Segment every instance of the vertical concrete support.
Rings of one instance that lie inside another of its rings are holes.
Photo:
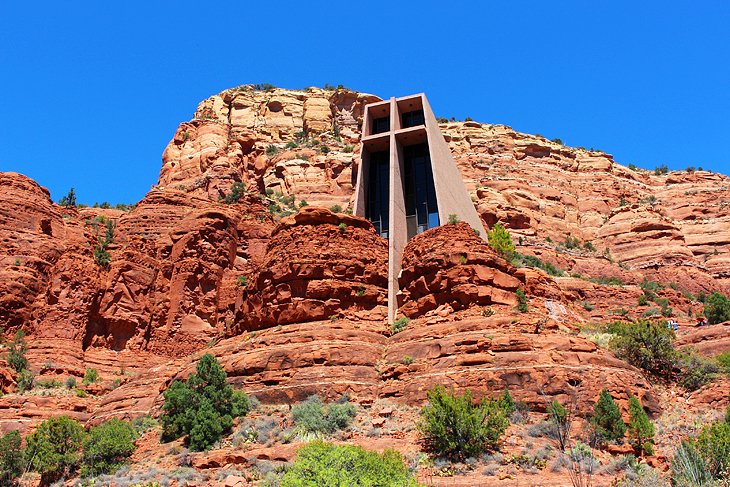
[[[473,229],[478,230],[482,238],[486,240],[486,233],[481,220],[476,210],[469,194],[464,184],[462,176],[451,154],[447,144],[439,128],[438,123],[425,96],[422,96],[426,129],[431,156],[431,161],[439,213],[439,218],[442,225],[448,223],[449,215],[455,214],[459,220],[468,223]]]
[[[403,252],[408,240],[404,179],[405,167],[403,147],[423,143],[428,145],[440,225],[447,224],[450,214],[455,214],[460,220],[468,223],[486,239],[486,233],[465,186],[460,172],[439,129],[437,121],[424,95],[419,94],[375,103],[365,107],[361,143],[361,161],[358,171],[354,202],[354,213],[359,216],[367,216],[370,152],[387,150],[389,154],[389,187],[388,236],[389,240],[388,315],[390,323],[395,319],[398,307],[398,279],[401,269]],[[404,127],[401,118],[403,113],[423,109],[424,123],[414,125],[413,118],[409,118],[408,126]],[[389,130],[373,133],[373,120],[390,115]]]

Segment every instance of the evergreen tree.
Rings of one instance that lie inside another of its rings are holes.
[[[113,473],[125,463],[135,450],[134,442],[137,436],[136,431],[128,422],[114,418],[106,422],[91,428],[84,444],[83,463],[81,474],[85,476],[93,476]]]
[[[623,439],[626,431],[626,426],[622,418],[620,409],[607,389],[603,389],[600,394],[599,399],[594,408],[594,414],[590,421],[599,437],[608,441],[617,442]]]
[[[25,334],[22,330],[18,330],[14,336],[14,338],[9,347],[8,364],[17,372],[21,372],[28,368],[28,361],[26,357],[27,348],[28,348],[24,338]]]
[[[705,300],[704,313],[710,324],[715,324],[730,321],[730,298],[719,292],[715,292]]]
[[[501,223],[495,223],[493,227],[487,232],[488,243],[497,253],[508,261],[512,261],[516,255],[514,242],[513,244],[509,233]]]
[[[649,454],[653,454],[653,440],[655,432],[654,426],[649,419],[638,398],[634,396],[629,396],[629,422],[628,429],[630,438],[635,451],[643,456],[644,453]]]
[[[76,421],[67,416],[61,416],[43,421],[35,431],[26,438],[26,454],[30,462],[32,470],[41,473],[43,481],[47,483],[75,472],[81,460],[81,452],[85,434],[84,428]]]
[[[174,381],[164,393],[164,399],[162,421],[164,439],[174,439],[188,434],[187,440],[192,450],[204,450],[210,448],[225,433],[230,431],[234,417],[245,415],[249,409],[248,397],[240,392],[234,392],[232,387],[226,381],[226,373],[212,354],[204,354],[198,362],[195,373],[191,374],[186,382]]]
[[[0,486],[7,486],[14,485],[15,480],[23,473],[24,459],[23,451],[21,447],[21,438],[18,431],[12,431],[3,436],[0,434]]]
[[[70,207],[74,207],[77,205],[75,192],[74,188],[70,188],[70,189],[66,196],[61,198],[58,203],[61,206]]]

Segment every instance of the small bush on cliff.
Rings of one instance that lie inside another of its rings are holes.
[[[436,454],[454,460],[461,460],[478,456],[485,451],[497,448],[498,441],[509,425],[509,421],[499,401],[492,398],[485,398],[479,403],[475,404],[469,389],[460,395],[448,391],[442,386],[437,386],[427,393],[428,403],[422,410],[419,426],[426,447]]]
[[[516,256],[514,243],[512,241],[509,233],[501,223],[495,223],[493,227],[487,233],[488,244],[502,257],[511,262]]]
[[[58,204],[61,206],[70,207],[74,207],[77,205],[75,192],[74,188],[70,188],[69,192],[59,200]]]
[[[91,368],[87,368],[86,370],[82,381],[84,385],[88,385],[94,383],[96,383],[99,379],[98,373],[96,369]]]
[[[234,392],[232,386],[226,383],[226,373],[212,354],[204,354],[198,362],[195,373],[191,374],[185,382],[175,380],[164,393],[164,399],[162,420],[164,441],[187,435],[186,441],[192,450],[200,451],[208,449],[231,429],[233,418],[247,414],[249,407],[248,397],[240,392]]]
[[[25,332],[19,329],[14,336],[13,340],[9,345],[9,350],[7,360],[9,365],[17,372],[21,372],[28,368],[28,361],[26,357],[27,350],[28,348],[25,339]]]
[[[82,476],[93,476],[113,473],[125,464],[136,448],[134,442],[137,436],[135,429],[127,422],[115,418],[96,426],[92,427],[84,443],[84,448],[81,473]]]
[[[668,329],[664,324],[645,320],[639,320],[634,323],[624,323],[618,322],[612,325],[611,332],[616,333],[609,344],[617,356],[633,365],[660,376],[670,377],[677,361],[678,355],[672,343],[674,336],[673,331]]]
[[[246,187],[244,183],[239,181],[237,181],[232,184],[230,192],[225,195],[220,199],[226,204],[235,204],[245,195],[246,191]]]
[[[730,299],[722,293],[715,292],[705,300],[704,313],[710,324],[715,324],[730,321]]]
[[[292,407],[292,416],[296,425],[308,433],[323,434],[330,434],[336,431],[347,427],[356,414],[356,407],[348,401],[346,397],[336,403],[324,404],[319,396],[313,395],[301,403]]]
[[[23,451],[21,447],[21,437],[18,431],[12,431],[4,435],[0,435],[0,486],[9,486],[16,485],[15,480],[23,473],[25,462]]]
[[[31,469],[41,474],[44,483],[49,483],[54,480],[74,474],[79,466],[85,433],[84,428],[76,421],[66,416],[61,416],[43,421],[35,431],[26,438],[26,445],[25,454],[29,460]]]
[[[653,455],[653,445],[655,430],[654,426],[649,419],[638,398],[634,396],[629,396],[629,423],[628,427],[629,437],[636,453],[641,455],[646,454]]]
[[[400,317],[392,324],[391,329],[392,333],[395,334],[405,330],[408,326],[410,319],[407,317]]]
[[[280,485],[284,487],[354,486],[388,486],[417,487],[418,483],[404,462],[402,455],[395,450],[387,449],[381,455],[376,452],[366,450],[359,446],[347,445],[336,445],[319,441],[315,441],[301,448],[297,453],[297,457],[291,468],[285,474]]]
[[[517,289],[515,293],[517,299],[517,303],[516,310],[522,313],[525,313],[529,311],[528,299],[525,293],[522,289]]]
[[[561,450],[565,450],[568,444],[572,422],[571,421],[571,412],[563,406],[559,401],[554,400],[547,406],[547,411],[550,423],[552,428],[551,435],[556,441]]]
[[[449,214],[448,219],[448,224],[455,224],[459,222],[460,220],[457,214]]]
[[[600,393],[599,399],[594,408],[594,413],[590,421],[594,428],[600,442],[605,441],[618,442],[623,439],[626,432],[626,426],[622,418],[620,409],[607,389],[603,389]]]

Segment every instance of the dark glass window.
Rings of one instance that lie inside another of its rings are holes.
[[[404,159],[404,189],[406,208],[407,233],[409,239],[415,235],[439,225],[438,210],[428,145],[425,143],[403,148]]]
[[[402,128],[406,128],[425,124],[424,114],[423,110],[413,110],[415,111],[406,112],[402,114]]]
[[[387,117],[375,118],[372,121],[372,134],[376,134],[390,131],[390,116],[385,116]]]
[[[369,171],[367,211],[367,217],[373,224],[377,232],[383,237],[388,238],[389,230],[389,151],[374,152],[370,154]]]

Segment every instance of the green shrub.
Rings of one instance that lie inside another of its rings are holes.
[[[244,182],[237,181],[232,184],[230,192],[225,195],[222,199],[223,202],[227,204],[235,204],[244,196],[246,192],[246,188]]]
[[[343,210],[341,206],[337,204],[335,204],[328,209],[334,213],[341,213]]]
[[[198,362],[195,373],[191,374],[185,382],[175,380],[164,393],[163,413],[161,417],[163,428],[163,439],[173,439],[187,435],[186,440],[191,449],[197,451],[209,449],[225,433],[231,430],[233,418],[247,414],[249,409],[248,397],[240,392],[234,392],[232,387],[226,381],[226,373],[212,354],[204,354]]]
[[[394,323],[392,324],[391,329],[392,333],[395,334],[400,332],[406,329],[410,321],[410,318],[406,317],[401,317],[397,319],[396,319]]]
[[[457,214],[449,214],[448,219],[448,224],[455,224],[459,222],[460,221]]]
[[[648,299],[646,294],[642,294],[638,299],[638,305],[641,306],[647,306],[648,304]]]
[[[487,232],[487,239],[490,246],[502,257],[511,262],[516,256],[514,243],[512,241],[509,233],[501,223],[495,223],[493,227]]]
[[[114,418],[106,422],[91,428],[84,443],[81,476],[94,476],[113,473],[125,464],[136,448],[134,442],[137,437],[137,433],[130,423]]]
[[[596,433],[600,439],[613,442],[618,442],[623,439],[626,432],[626,426],[622,418],[620,409],[607,389],[602,389],[600,393],[599,399],[594,408],[594,413],[590,420],[591,423],[595,429]]]
[[[685,440],[675,449],[673,457],[671,461],[672,479],[675,485],[684,486],[699,486],[710,485],[712,479],[712,475],[707,469],[705,460],[698,450],[695,441],[691,440]]]
[[[715,478],[719,478],[730,470],[730,424],[723,422],[718,422],[704,427],[697,438],[696,445],[698,451],[705,460],[706,467],[710,474]]]
[[[528,300],[526,295],[522,289],[517,289],[515,293],[517,300],[517,304],[516,308],[518,312],[525,313],[529,311]]]
[[[617,323],[613,325],[612,332],[616,334],[611,340],[610,346],[618,357],[637,367],[660,376],[670,377],[674,366],[677,362],[678,356],[672,342],[674,335],[673,331],[668,329],[664,324],[639,319],[636,323]]]
[[[629,396],[629,419],[628,430],[631,443],[634,449],[637,454],[653,454],[653,440],[655,432],[654,426],[649,419],[638,398],[634,396]]]
[[[563,270],[556,267],[550,263],[544,262],[540,259],[538,257],[516,253],[515,257],[512,261],[513,265],[518,266],[526,266],[538,268],[543,270],[552,276],[563,276],[566,274]]]
[[[60,206],[69,207],[76,207],[77,205],[75,191],[72,186],[67,194],[60,199],[58,203]]]
[[[25,464],[25,460],[23,451],[21,447],[21,437],[18,431],[11,431],[4,435],[0,435],[0,485],[5,486],[15,485],[15,481],[23,472]]]
[[[723,293],[715,292],[706,299],[704,309],[704,314],[710,324],[715,324],[730,321],[730,300]]]
[[[662,164],[654,169],[654,174],[656,175],[660,175],[667,174],[668,172],[668,167],[666,164]]]
[[[347,401],[332,403],[325,405],[319,396],[313,395],[303,402],[292,407],[292,416],[296,425],[300,427],[306,432],[320,434],[330,434],[338,430],[346,428],[356,415],[356,410],[355,406]]]
[[[679,364],[681,369],[681,373],[679,382],[683,387],[689,391],[693,391],[712,381],[716,376],[720,369],[716,361],[709,360],[693,352],[680,355]]]
[[[279,153],[279,149],[274,145],[269,145],[266,150],[266,155],[270,157],[272,157]]]
[[[505,389],[499,399],[499,404],[505,415],[508,419],[517,409],[517,405],[508,389]]]
[[[355,148],[351,145],[345,145],[344,149],[343,147],[343,152],[348,153],[352,153],[354,149]]]
[[[461,396],[449,391],[439,385],[427,393],[428,404],[422,408],[419,426],[426,448],[437,454],[457,461],[478,456],[485,451],[497,448],[497,442],[510,423],[497,399],[485,398],[478,404],[474,404],[471,392],[467,389]]]
[[[408,365],[412,364],[414,360],[412,356],[406,355],[405,355],[402,360],[402,362],[404,365]]]
[[[88,384],[96,383],[99,379],[98,373],[96,369],[92,368],[87,368],[84,375],[82,382],[85,385],[90,385]]]
[[[23,369],[18,375],[16,379],[16,384],[20,393],[24,392],[32,389],[35,383],[35,376],[33,372],[29,369]]]
[[[341,233],[344,233],[347,229],[347,224],[343,222],[341,222],[340,224],[339,222],[338,228]]]
[[[559,402],[554,400],[548,405],[547,410],[549,421],[552,426],[552,436],[557,442],[561,450],[564,450],[568,444],[571,426],[571,420],[569,411]]]
[[[418,483],[403,461],[401,454],[394,450],[386,449],[381,455],[358,446],[346,445],[336,445],[319,441],[315,441],[303,447],[298,451],[296,459],[281,481],[281,487],[358,486],[383,486],[416,487]]]
[[[241,287],[246,287],[248,283],[248,277],[246,276],[238,276],[236,280],[236,284]]]
[[[26,438],[26,455],[30,462],[31,469],[41,474],[43,481],[47,484],[62,477],[67,477],[76,472],[80,462],[83,443],[85,436],[84,428],[76,421],[66,416],[60,416],[43,421],[34,432]]]
[[[28,361],[26,357],[27,350],[28,348],[25,339],[25,334],[23,330],[19,330],[15,333],[13,341],[9,345],[9,351],[7,359],[9,365],[17,372],[21,372],[28,368]]]

